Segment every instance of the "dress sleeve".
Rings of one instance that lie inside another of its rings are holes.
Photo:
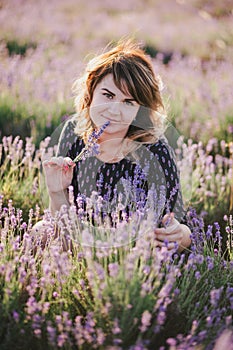
[[[63,127],[59,138],[56,156],[69,157],[72,159],[74,159],[76,155],[76,151],[77,143],[78,136],[74,133],[75,125],[76,122],[73,116],[72,118],[65,122],[64,126]]]
[[[166,189],[166,207],[163,214],[165,214],[167,210],[171,212],[174,212],[176,219],[182,223],[186,223],[186,212],[184,206],[181,187],[180,182],[180,177],[178,169],[176,164],[175,153],[171,146],[164,140],[159,140],[151,149],[155,155],[159,163],[163,173],[161,174],[164,178]]]

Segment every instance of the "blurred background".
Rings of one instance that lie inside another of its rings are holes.
[[[0,0],[0,139],[5,135],[19,135],[23,138],[31,135],[36,145],[48,135],[69,115],[74,113],[73,98],[71,88],[74,81],[81,73],[87,61],[96,54],[100,53],[110,41],[114,42],[125,36],[131,36],[140,42],[152,59],[156,73],[160,75],[164,84],[163,96],[167,107],[169,119],[184,137],[197,141],[201,140],[205,143],[212,137],[228,142],[232,140],[233,126],[233,73],[233,0],[127,0],[123,1],[107,0],[100,1],[68,0]]]

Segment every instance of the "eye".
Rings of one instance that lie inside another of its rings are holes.
[[[129,100],[125,100],[124,103],[128,106],[135,106],[134,101]]]
[[[108,93],[104,93],[102,94],[108,98],[106,99],[111,99],[109,100],[113,99],[113,95],[112,95]]]

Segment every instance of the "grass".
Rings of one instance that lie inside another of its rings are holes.
[[[37,45],[36,43],[32,42],[25,42],[20,43],[19,41],[15,40],[8,40],[6,43],[6,47],[8,51],[9,56],[16,55],[25,56],[28,49],[36,49]]]

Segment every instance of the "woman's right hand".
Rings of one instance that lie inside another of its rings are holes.
[[[68,188],[72,181],[73,174],[73,170],[75,166],[75,164],[72,160],[72,159],[68,157],[62,158],[64,157],[52,157],[52,158],[48,160],[44,160],[43,163],[42,163],[45,175],[45,179],[48,191],[50,194],[59,192],[63,191]]]

